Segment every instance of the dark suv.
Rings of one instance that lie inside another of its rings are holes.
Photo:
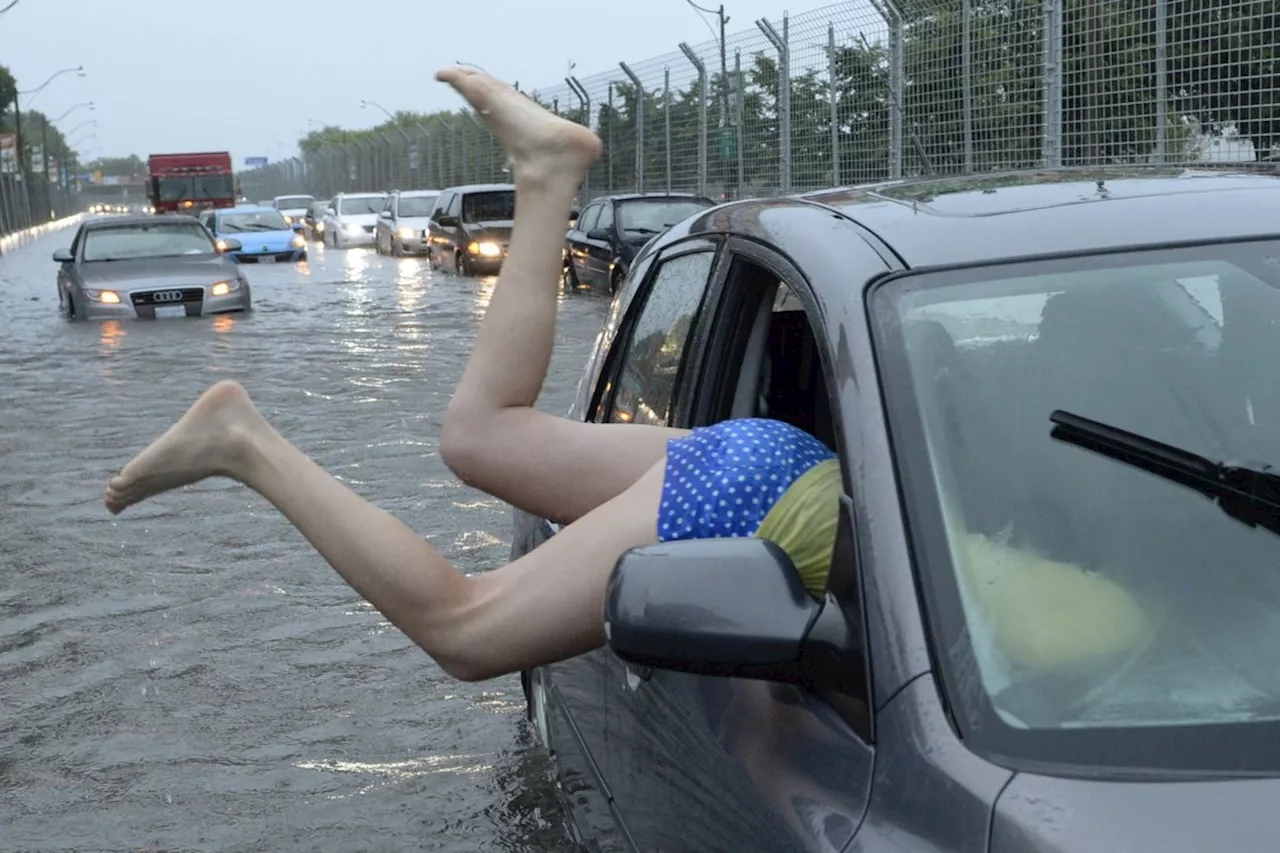
[[[787,421],[811,433],[841,456],[844,488],[827,592],[812,598],[783,551],[760,538],[669,542],[624,553],[613,568],[601,609],[607,648],[534,670],[525,677],[534,729],[554,755],[566,804],[586,849],[635,850],[1070,853],[1272,849],[1280,791],[1279,536],[1280,403],[1274,367],[1280,360],[1280,177],[1201,165],[1197,170],[1119,167],[950,178],[727,203],[678,223],[637,255],[600,335],[569,416],[599,423],[695,427],[753,415]],[[518,557],[557,533],[551,522],[518,512],[512,549]]]
[[[510,184],[486,184],[452,187],[441,191],[435,202],[428,225],[429,255],[432,269],[444,268],[459,275],[496,274],[500,270],[506,255],[514,217],[515,186]]]
[[[648,242],[674,224],[714,204],[710,199],[696,195],[679,193],[652,193],[648,194],[617,194],[596,199],[583,210],[566,235],[563,281],[567,290],[581,286],[600,291],[616,292],[619,282],[624,279],[636,254]]]

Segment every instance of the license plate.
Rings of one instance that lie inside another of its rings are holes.
[[[276,263],[276,258],[272,255],[265,255],[259,258],[259,263],[265,264]]]
[[[185,306],[157,306],[155,309],[155,318],[160,319],[186,317],[186,310]]]

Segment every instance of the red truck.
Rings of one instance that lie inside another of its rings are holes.
[[[203,153],[155,154],[149,156],[150,190],[151,204],[156,213],[176,212],[193,213],[210,208],[229,208],[235,206],[236,196],[235,182],[230,152],[201,152]]]

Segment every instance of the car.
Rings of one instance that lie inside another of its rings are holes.
[[[385,193],[340,193],[331,200],[324,215],[322,237],[325,244],[339,249],[373,245],[375,224],[387,197]]]
[[[479,184],[447,188],[441,192],[434,205],[428,226],[432,269],[446,268],[459,275],[498,274],[506,255],[514,217],[515,199],[515,186],[511,184]]]
[[[612,294],[624,278],[635,255],[649,241],[675,223],[715,205],[709,198],[688,193],[650,193],[646,194],[618,194],[595,199],[580,214],[567,232],[562,279],[566,290],[584,287]]]
[[[552,752],[575,835],[587,850],[1090,852],[1121,848],[1169,853],[1270,849],[1280,785],[1280,672],[1273,661],[1280,603],[1279,402],[1273,369],[1280,352],[1280,177],[1241,168],[1100,167],[892,182],[790,197],[729,202],[677,223],[638,254],[609,312],[569,416],[591,422],[699,427],[737,416],[783,419],[812,433],[840,456],[845,487],[828,588],[822,599],[809,596],[783,552],[757,538],[669,542],[624,553],[609,576],[603,613],[606,648],[524,673],[532,728]],[[557,534],[557,525],[519,511],[512,544],[516,558]]]
[[[195,218],[182,215],[143,215],[117,215],[83,221],[69,248],[56,251],[52,259],[59,264],[57,279],[59,307],[69,318],[89,320],[134,318],[159,319],[249,311],[252,303],[249,279],[216,245],[211,235]],[[239,241],[228,239],[225,251],[237,251]]]
[[[226,256],[237,262],[251,263],[301,262],[307,260],[307,244],[304,236],[300,233],[303,226],[300,221],[289,223],[281,212],[271,207],[247,206],[214,210],[204,213],[201,220],[222,246],[229,237],[238,241],[239,249],[224,248]]]
[[[285,219],[291,224],[296,221],[300,221],[304,218],[310,207],[315,201],[315,197],[308,195],[289,195],[285,196],[277,196],[273,201],[272,206],[284,215]]]
[[[308,208],[302,219],[304,236],[309,240],[319,242],[322,238],[324,214],[331,202],[322,200],[313,202]]]
[[[436,190],[393,191],[387,198],[386,204],[375,224],[375,251],[398,257],[405,254],[422,255],[428,254],[428,227],[432,210],[440,193]]]

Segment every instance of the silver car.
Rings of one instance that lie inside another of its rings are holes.
[[[73,319],[147,318],[160,319],[246,311],[251,307],[250,283],[238,266],[221,253],[207,230],[194,218],[177,215],[155,216],[134,215],[97,218],[83,222],[69,249],[55,251],[52,259],[60,265],[57,278],[60,309]],[[241,248],[238,240],[226,239],[224,251],[233,252]]]

